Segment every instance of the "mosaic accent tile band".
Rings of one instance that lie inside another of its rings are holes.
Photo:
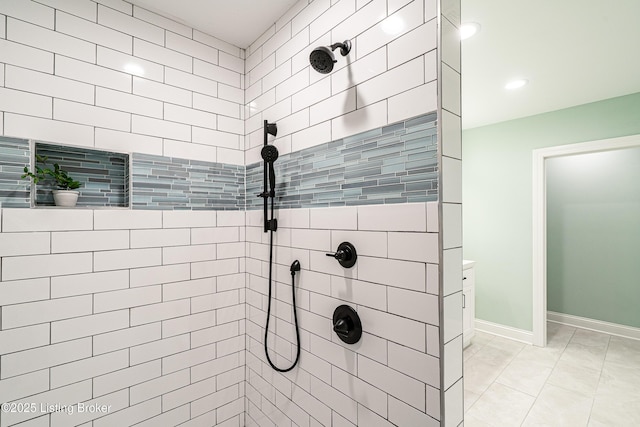
[[[189,210],[239,210],[244,209],[245,197],[245,170],[244,166],[199,161],[142,154],[133,154],[133,209],[140,209]]]
[[[422,116],[288,154],[280,156],[274,165],[276,174],[276,205],[282,208],[295,208],[402,203],[436,201],[438,196],[437,134],[437,116],[434,112]],[[254,196],[262,191],[263,179],[263,161],[247,166],[246,176],[247,184],[247,209],[259,209],[262,205],[262,199]]]
[[[22,139],[4,137],[0,137],[0,207],[7,208],[26,208],[30,207],[30,184],[28,180],[22,180],[20,177],[23,173],[24,166],[29,164],[30,152],[29,141]]]
[[[38,164],[39,166],[52,168],[55,163],[59,164],[61,168],[67,171],[72,178],[82,183],[79,189],[78,206],[103,207],[128,207],[129,155],[88,149],[47,144],[35,142],[36,155],[48,156],[47,165]],[[39,184],[36,188],[36,206],[55,206],[51,190],[58,188],[52,183]]]

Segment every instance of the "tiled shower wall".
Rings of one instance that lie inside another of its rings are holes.
[[[222,195],[218,192],[205,202],[214,179],[200,172],[201,161],[244,170],[244,53],[241,49],[121,0],[18,0],[0,2],[0,134],[66,145],[133,153],[134,161],[158,162],[150,173],[140,169],[138,196],[139,208],[164,210],[2,209],[0,305],[0,402],[37,403],[36,413],[0,413],[0,425],[51,426],[86,424],[98,426],[134,425],[240,426],[244,424],[244,294],[244,211],[171,211],[165,209],[198,208]],[[28,206],[28,195],[15,192],[27,186],[14,177],[28,161],[28,152],[14,152],[18,166],[3,164],[1,172],[13,175],[6,189]],[[97,402],[112,406],[108,413],[78,413],[78,406],[52,413],[39,404],[76,404],[80,402]],[[185,189],[179,173],[187,174],[194,185]],[[167,184],[180,196],[167,203]],[[172,180],[165,179],[168,169],[176,167]]]

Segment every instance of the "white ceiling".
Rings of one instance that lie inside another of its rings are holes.
[[[600,0],[462,0],[462,22],[479,22],[482,28],[477,35],[464,41],[462,47],[463,89],[463,128],[470,128],[559,109],[640,91],[640,0],[618,0],[607,2]],[[173,18],[206,33],[243,48],[251,44],[297,1],[289,0],[128,0],[135,4]],[[514,77],[526,78],[531,83],[517,91],[505,91],[504,84]]]

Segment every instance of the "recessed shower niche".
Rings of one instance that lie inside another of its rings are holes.
[[[58,164],[60,168],[68,172],[69,176],[80,183],[77,207],[129,208],[130,202],[130,154],[121,153],[71,146],[67,146],[36,141],[32,141],[30,145],[31,151],[31,162],[30,169],[34,169],[35,165],[52,168],[54,164]],[[55,207],[52,191],[57,188],[53,182],[47,181],[31,186],[31,207]],[[47,157],[46,166],[37,161],[37,156]]]

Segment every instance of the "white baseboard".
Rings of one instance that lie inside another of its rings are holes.
[[[532,332],[483,320],[475,319],[475,329],[478,331],[483,332],[502,337],[529,344],[533,344],[533,334]]]
[[[640,340],[640,328],[633,327],[587,318],[548,311],[547,316],[548,321],[574,327],[585,329],[617,336],[638,340]]]

